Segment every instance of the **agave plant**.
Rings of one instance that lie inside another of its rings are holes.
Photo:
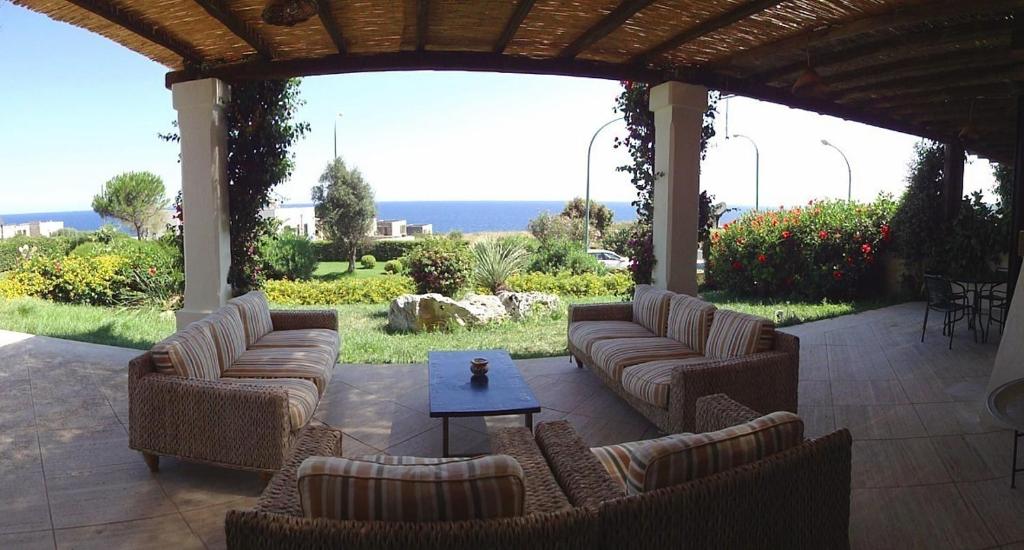
[[[529,256],[528,251],[516,242],[506,239],[490,239],[477,242],[474,247],[475,262],[474,271],[474,277],[476,285],[496,292],[506,289],[506,283],[510,277],[522,271],[526,266]]]

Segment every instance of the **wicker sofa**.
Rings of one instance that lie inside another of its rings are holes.
[[[796,412],[799,370],[799,341],[797,337],[776,331],[771,323],[763,319],[735,312],[716,309],[713,305],[694,298],[638,284],[634,302],[580,305],[569,308],[568,350],[578,366],[589,368],[610,388],[667,434],[696,431],[696,401],[704,395],[724,393],[756,410]]]
[[[129,448],[140,451],[152,471],[158,471],[160,455],[232,468],[257,471],[268,476],[281,468],[300,430],[308,423],[331,377],[340,347],[335,311],[271,311],[262,292],[253,292],[230,301],[224,307],[169,337],[129,363]]]
[[[844,429],[750,463],[704,478],[642,494],[626,496],[567,421],[538,424],[535,436],[524,428],[499,430],[492,435],[492,451],[513,456],[522,466],[526,479],[526,515],[512,518],[450,522],[364,522],[305,518],[300,507],[296,476],[297,468],[307,456],[340,455],[340,433],[321,427],[308,427],[285,467],[274,476],[253,509],[229,511],[225,527],[229,549],[401,549],[555,548],[559,549],[704,548],[848,548],[851,466],[851,437]],[[701,432],[718,430],[757,418],[759,414],[720,394],[698,399],[696,423]]]

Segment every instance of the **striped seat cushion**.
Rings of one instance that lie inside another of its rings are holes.
[[[568,331],[569,341],[579,350],[589,355],[592,353],[592,347],[597,341],[618,338],[647,337],[655,337],[654,333],[640,325],[629,321],[584,321],[571,324]]]
[[[632,303],[633,311],[633,321],[654,333],[657,336],[666,336],[666,325],[669,309],[669,301],[674,293],[647,285],[636,285]]]
[[[297,378],[312,381],[316,386],[319,394],[322,395],[328,384],[333,373],[334,359],[322,351],[313,349],[278,348],[248,349],[223,373],[223,377],[238,378]]]
[[[252,378],[223,378],[222,381],[234,384],[265,387],[281,387],[287,391],[290,426],[290,431],[296,431],[305,426],[312,417],[319,400],[317,389],[313,383],[307,380],[288,378],[262,379]]]
[[[610,446],[593,451],[605,463],[611,462],[614,469],[624,472],[621,476],[627,493],[635,494],[680,484],[740,466],[798,445],[803,441],[803,422],[797,415],[787,412],[775,412],[746,423],[714,432],[699,434],[680,434],[649,441]]]
[[[604,371],[608,376],[617,381],[621,380],[623,370],[634,365],[660,359],[681,359],[698,355],[695,351],[672,339],[661,337],[651,338],[622,338],[603,340],[593,343],[591,356],[596,366]]]
[[[711,358],[722,359],[744,356],[759,352],[768,351],[773,348],[775,335],[774,324],[764,318],[729,310],[717,310],[713,320],[704,354]]]
[[[229,300],[228,304],[234,306],[238,310],[243,326],[246,337],[246,346],[251,346],[264,336],[274,330],[270,314],[269,305],[265,294],[261,291],[252,291],[244,295]]]
[[[593,448],[590,449],[608,473],[625,493],[627,490],[626,481],[632,456],[637,447],[651,444],[691,434],[674,434],[660,438],[630,442]]]
[[[378,455],[365,455],[353,459],[361,461],[387,465],[435,465],[461,461],[469,460],[473,457],[451,457],[447,458],[425,457],[401,456],[385,455],[382,454]]]
[[[325,329],[295,329],[287,330],[273,331],[263,336],[250,347],[254,349],[269,348],[314,348],[323,351],[336,358],[340,347],[339,333],[333,330]]]
[[[428,522],[500,518],[519,516],[524,513],[525,481],[522,468],[514,458],[506,455],[491,455],[477,458],[434,464],[393,465],[374,462],[330,457],[309,457],[298,468],[298,488],[302,510],[306,517],[342,520]]]
[[[237,360],[240,355],[246,351],[246,339],[242,322],[237,309],[227,305],[205,319],[209,326],[217,352],[219,372],[222,373]]]
[[[716,309],[714,305],[687,295],[677,294],[671,298],[667,323],[667,336],[698,352],[703,355]]]
[[[652,405],[667,409],[670,397],[671,379],[673,373],[679,366],[706,363],[710,361],[706,356],[695,356],[683,359],[674,359],[646,362],[632,366],[624,370],[621,381],[624,390],[636,397]]]
[[[218,356],[209,323],[202,320],[191,324],[183,330],[154,345],[151,351],[155,372],[196,379],[215,380],[219,378]]]

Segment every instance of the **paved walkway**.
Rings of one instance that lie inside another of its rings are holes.
[[[994,424],[982,407],[984,392],[997,345],[973,343],[966,331],[957,336],[953,351],[948,351],[936,322],[925,343],[920,344],[921,305],[907,304],[787,329],[802,340],[800,412],[812,437],[845,425],[854,435],[851,541],[854,548],[989,548],[1013,543],[1024,550],[1024,489],[1009,490],[1011,433]],[[0,548],[220,548],[224,546],[223,517],[226,510],[250,506],[262,487],[255,475],[163,459],[160,474],[150,475],[138,454],[127,449],[127,361],[136,351],[0,331]],[[441,446],[440,421],[428,418],[425,366],[340,365],[316,414],[316,420],[344,430],[343,451],[348,456],[379,452],[439,456]],[[651,437],[658,431],[606,389],[589,372],[572,367],[565,358],[516,361],[546,409],[537,420],[568,418],[592,446]],[[453,420],[453,452],[486,452],[488,429],[521,423],[521,417]]]

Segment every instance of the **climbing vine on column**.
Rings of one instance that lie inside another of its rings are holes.
[[[617,169],[630,175],[631,183],[637,188],[637,198],[632,204],[636,208],[638,219],[627,245],[631,262],[630,268],[635,284],[650,284],[655,262],[652,231],[654,182],[659,174],[655,173],[655,141],[654,113],[649,110],[650,84],[625,81],[621,83],[624,88],[616,100],[615,111],[623,115],[627,128],[626,136],[615,139],[615,147],[627,147],[632,162]],[[708,95],[708,107],[704,115],[701,136],[701,161],[705,156],[707,143],[715,135],[714,122],[717,111],[718,92],[712,91]],[[705,190],[700,193],[698,238],[701,242],[707,240],[710,228],[710,206],[712,198]]]

